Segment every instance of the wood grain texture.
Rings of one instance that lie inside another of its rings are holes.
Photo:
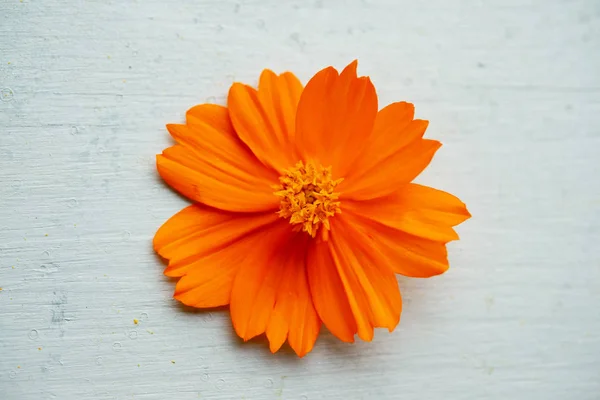
[[[596,0],[351,1],[305,0],[66,1],[0,0],[0,351],[0,400],[92,399],[199,399],[600,399],[600,161],[600,3]],[[458,194],[468,205],[474,217],[458,229],[462,240],[450,246],[451,269],[446,275],[428,280],[399,279],[404,301],[403,321],[393,335],[380,330],[372,343],[343,344],[323,333],[312,353],[300,361],[288,348],[273,356],[263,341],[242,344],[234,335],[226,312],[201,313],[182,308],[171,298],[175,283],[162,276],[163,265],[151,249],[151,238],[161,223],[187,203],[161,183],[154,168],[154,155],[171,143],[164,124],[182,121],[186,109],[201,102],[223,103],[232,80],[255,83],[262,68],[296,71],[303,81],[325,65],[341,66],[358,57],[360,73],[372,76],[382,105],[402,99],[415,102],[418,117],[431,120],[428,135],[445,143],[432,164],[419,181]]]

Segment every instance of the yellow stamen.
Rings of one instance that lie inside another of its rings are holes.
[[[305,163],[300,161],[292,168],[286,170],[280,178],[280,185],[276,187],[275,195],[281,198],[280,208],[278,215],[282,218],[288,218],[291,225],[295,225],[294,229],[306,232],[314,238],[322,225],[326,230],[330,230],[329,218],[341,212],[339,199],[339,193],[334,192],[335,188],[344,178],[333,180],[331,167],[325,168],[310,161]],[[327,232],[323,232],[325,238]]]

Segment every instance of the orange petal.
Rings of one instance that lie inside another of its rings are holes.
[[[383,160],[374,167],[367,171],[360,171],[356,174],[345,179],[337,188],[341,194],[340,199],[361,200],[369,200],[386,196],[398,190],[404,185],[409,183],[423,171],[430,162],[441,143],[437,141],[425,139],[419,139]]]
[[[358,175],[375,167],[379,163],[396,153],[416,140],[422,138],[428,125],[428,121],[420,120],[413,120],[414,114],[414,107],[411,103],[401,102],[397,102],[389,105],[378,112],[375,121],[373,132],[356,162],[352,171],[348,176],[349,179],[352,175]]]
[[[278,216],[273,212],[251,214],[233,213],[211,208],[200,204],[196,204],[183,209],[172,217],[159,228],[153,240],[154,249],[159,254],[170,261],[165,273],[168,276],[176,277],[185,275],[192,262],[211,254],[233,243],[249,233],[260,229],[279,220]]]
[[[230,211],[249,212],[276,210],[279,205],[279,200],[273,193],[272,185],[277,183],[276,179],[270,180],[253,174],[247,170],[239,169],[232,165],[224,162],[218,163],[200,156],[194,151],[184,145],[175,145],[163,151],[162,155],[157,155],[157,169],[162,178],[173,188],[192,200],[217,208]]]
[[[330,245],[334,261],[348,299],[353,314],[357,322],[358,334],[360,338],[369,342],[373,337],[373,327],[385,327],[391,332],[399,322],[402,305],[399,289],[393,272],[385,259],[377,256],[368,245],[365,237],[353,225],[350,220],[345,220],[343,216],[337,216],[332,223]]]
[[[320,329],[321,322],[314,308],[308,285],[305,259],[308,242],[308,236],[301,232],[290,243],[289,247],[280,253],[283,258],[280,265],[275,268],[280,268],[281,281],[276,293],[275,304],[266,331],[267,338],[269,339],[271,352],[276,352],[287,338],[293,350],[301,357],[312,350]]]
[[[351,168],[353,162],[364,148],[366,142],[373,129],[377,108],[377,96],[373,85],[368,77],[357,78],[356,71],[357,63],[355,60],[345,68],[340,75],[333,67],[326,68],[316,74],[308,83],[302,93],[298,107],[296,122],[296,138],[298,147],[305,160],[315,159],[325,166],[333,166],[333,171],[336,176],[344,177]]]
[[[210,140],[211,142],[216,141],[216,148],[220,144],[224,146],[235,147],[239,147],[248,150],[238,138],[232,125],[229,116],[229,112],[226,107],[214,104],[200,104],[189,109],[186,113],[186,124],[197,130],[199,135],[204,139]]]
[[[357,236],[361,238],[366,245],[370,246],[373,252],[383,259],[385,264],[389,265],[394,272],[406,276],[423,278],[441,274],[448,269],[447,249],[444,243],[421,238],[414,236],[378,223],[370,219],[355,216],[349,212],[345,212],[343,217],[352,222],[358,232]]]
[[[243,255],[262,238],[256,234],[262,228],[278,220],[274,213],[256,214],[234,214],[197,204],[185,208],[167,221],[157,232],[153,242],[155,250],[163,257],[169,259],[169,265],[165,271],[165,275],[173,277],[182,277],[176,287],[175,298],[190,306],[201,307],[213,307],[228,304],[230,295],[232,281]],[[253,242],[248,238],[254,237]]]
[[[278,76],[269,70],[264,70],[260,78],[258,91],[249,86],[235,82],[229,90],[228,103],[232,122],[240,138],[265,165],[273,168],[280,173],[284,170],[295,164],[298,160],[293,144],[295,131],[295,118],[297,105],[302,91],[302,83],[291,73],[287,72]]]
[[[190,199],[215,207],[233,211],[260,211],[277,208],[277,199],[272,193],[271,185],[278,182],[278,174],[264,167],[237,136],[231,124],[227,109],[216,105],[204,104],[192,108],[186,113],[187,125],[171,124],[166,126],[179,145],[165,150],[162,155],[157,155],[157,169],[168,184]]]
[[[217,307],[229,304],[232,290],[233,282],[246,253],[260,243],[263,239],[260,233],[254,232],[234,242],[227,247],[222,248],[210,254],[190,259],[188,263],[180,263],[177,268],[178,274],[185,270],[185,274],[178,282],[175,289],[174,298],[186,305],[201,308]]]
[[[242,176],[247,178],[246,174],[265,180],[275,180],[279,177],[275,172],[265,167],[239,138],[234,130],[230,120],[227,108],[211,104],[202,104],[189,109],[186,114],[186,125],[171,124],[166,126],[176,141],[190,149],[199,157],[216,168],[223,168],[224,163],[237,174],[243,172]]]
[[[342,282],[338,273],[327,242],[323,242],[317,239],[311,241],[307,256],[307,266],[308,278],[313,301],[316,309],[319,316],[330,332],[344,342],[354,342],[354,336],[357,331],[357,325],[345,292]]]
[[[405,207],[413,212],[418,213],[425,219],[435,224],[450,226],[455,226],[463,222],[471,217],[464,203],[457,197],[449,193],[429,187],[417,184],[408,184],[394,195]]]
[[[282,250],[288,245],[293,233],[288,223],[282,220],[262,232],[263,239],[247,252],[234,281],[231,298],[231,317],[235,331],[243,340],[248,340],[262,333],[266,330],[277,296],[277,289],[281,280],[281,267],[285,260],[286,253]]]
[[[347,200],[342,203],[343,210],[372,220],[379,223],[419,237],[445,243],[459,238],[452,228],[470,217],[465,205],[456,197],[448,193],[428,187],[415,184],[408,184],[389,196],[369,201],[357,201]]]

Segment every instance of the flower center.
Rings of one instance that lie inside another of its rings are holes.
[[[278,215],[282,218],[289,218],[290,224],[295,225],[294,230],[307,232],[310,236],[315,237],[322,225],[327,231],[323,232],[325,239],[330,228],[329,218],[341,212],[339,199],[339,193],[334,192],[335,187],[344,179],[332,180],[331,167],[325,168],[310,161],[305,163],[299,161],[294,167],[286,170],[280,178],[280,185],[276,187],[275,195],[281,198],[280,208]]]

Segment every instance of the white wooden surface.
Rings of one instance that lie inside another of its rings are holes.
[[[600,102],[600,4],[598,0],[358,1],[299,0],[73,1],[0,0],[0,391],[0,400],[91,399],[307,399],[600,399],[600,393]],[[420,181],[459,195],[475,216],[458,229],[463,239],[450,246],[451,269],[446,275],[428,280],[399,279],[404,299],[403,321],[393,334],[380,331],[373,342],[346,345],[323,333],[311,355],[299,360],[289,349],[272,356],[263,340],[243,344],[234,336],[227,312],[202,313],[183,308],[170,298],[175,284],[162,276],[163,265],[151,250],[151,239],[158,226],[187,203],[162,184],[155,171],[153,156],[171,143],[164,124],[181,121],[187,108],[200,102],[223,102],[231,81],[255,82],[262,68],[295,71],[304,81],[325,65],[341,67],[358,57],[360,73],[372,76],[383,104],[402,99],[416,103],[418,117],[430,120],[429,136],[446,144]]]

